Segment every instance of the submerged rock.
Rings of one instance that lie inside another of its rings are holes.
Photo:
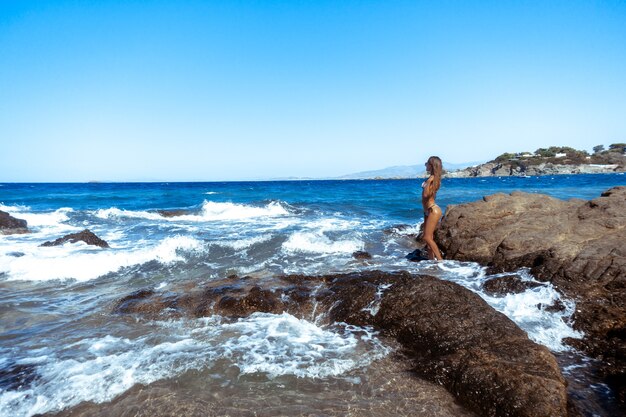
[[[58,246],[63,244],[67,242],[74,243],[82,241],[89,245],[93,245],[98,246],[102,248],[110,248],[107,242],[101,239],[89,230],[86,229],[78,233],[69,234],[53,241],[47,241],[39,246],[45,247]]]
[[[497,194],[485,197],[482,201],[448,207],[435,237],[440,248],[446,252],[448,258],[463,261],[474,261],[487,265],[492,272],[513,271],[527,266],[533,275],[541,280],[552,282],[557,290],[567,297],[575,300],[574,328],[583,331],[586,337],[581,341],[570,340],[570,343],[599,359],[605,364],[601,370],[606,376],[606,382],[614,389],[623,406],[626,399],[626,244],[626,186],[611,188],[592,201],[575,200],[564,201],[544,195],[515,192],[509,195]]]
[[[425,249],[416,249],[405,256],[405,258],[412,262],[418,262],[422,261],[429,260]]]
[[[31,385],[38,377],[35,366],[31,364],[13,364],[0,370],[0,389],[7,391],[15,391],[19,389],[23,389]]]
[[[8,235],[11,234],[21,234],[28,233],[27,222],[26,220],[16,218],[12,216],[8,213],[0,210],[0,234]]]
[[[172,217],[176,217],[180,216],[193,214],[193,211],[188,209],[163,209],[161,210],[157,210],[157,213],[164,217],[168,218]]]
[[[198,317],[217,314],[232,317],[242,317],[257,311],[275,313],[287,312],[300,318],[372,326],[387,336],[398,339],[414,362],[416,371],[420,376],[443,385],[468,408],[484,416],[567,416],[566,386],[553,356],[548,349],[529,340],[526,334],[504,315],[496,311],[474,293],[457,284],[428,276],[369,271],[357,273],[314,277],[294,275],[279,278],[269,288],[266,280],[252,278],[215,280],[203,285],[192,283],[181,285],[180,290],[157,293],[152,290],[139,291],[120,299],[113,311],[120,314],[139,314],[151,319],[160,315]]]
[[[363,260],[367,260],[372,259],[372,255],[368,252],[364,251],[357,251],[352,254],[353,258]]]
[[[529,289],[543,285],[532,281],[525,281],[515,274],[510,276],[499,277],[490,279],[484,282],[482,288],[487,293],[494,296],[503,296],[510,293],[514,294],[521,293]]]

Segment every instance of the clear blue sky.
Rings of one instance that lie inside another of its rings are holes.
[[[0,0],[0,181],[234,180],[285,177],[327,177],[397,165],[420,164],[433,153],[452,163],[490,159],[505,151],[532,151],[543,146],[564,145],[590,150],[594,145],[626,142],[626,1],[338,1],[88,1]]]

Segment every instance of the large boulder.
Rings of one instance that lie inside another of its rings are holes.
[[[416,372],[447,387],[466,406],[484,416],[568,416],[565,384],[553,356],[548,349],[529,340],[526,333],[505,316],[495,311],[476,294],[456,284],[431,277],[422,277],[418,280],[407,277],[390,289],[383,299],[375,323],[388,334],[393,335],[414,355]]]
[[[499,194],[484,197],[482,201],[448,207],[440,227],[435,236],[437,242],[448,258],[465,261],[475,261],[488,266],[491,272],[513,271],[526,266],[537,279],[552,282],[557,289],[567,297],[576,300],[577,304],[573,327],[584,332],[585,338],[571,343],[602,361],[601,371],[623,405],[626,400],[626,244],[626,186],[611,188],[592,201],[575,200],[563,201],[545,195],[516,192],[509,195]]]
[[[122,298],[113,309],[118,314],[139,314],[151,319],[160,315],[197,317],[218,314],[223,316],[242,317],[257,311],[276,313],[286,312],[305,319],[330,322],[343,322],[363,326],[373,326],[387,336],[398,340],[414,360],[415,370],[420,376],[443,385],[468,408],[484,416],[568,416],[566,386],[553,355],[545,348],[529,340],[526,334],[505,316],[492,308],[478,296],[460,285],[427,276],[369,271],[349,274],[314,277],[293,275],[270,281],[252,278],[214,280],[202,285],[190,283],[159,293],[152,290],[139,291]]]
[[[11,234],[19,234],[28,233],[27,224],[26,220],[16,218],[12,216],[8,213],[0,210],[0,234],[6,235]]]
[[[86,229],[78,233],[69,234],[57,239],[53,241],[47,241],[39,246],[46,247],[57,246],[62,245],[68,242],[73,243],[80,241],[82,241],[87,244],[90,245],[98,246],[102,248],[109,248],[108,243],[97,236],[94,233],[87,229]]]

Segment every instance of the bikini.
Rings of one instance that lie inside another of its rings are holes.
[[[424,217],[425,219],[428,215],[428,212],[432,211],[432,208],[436,207],[439,208],[439,206],[433,201],[427,208],[425,212],[424,213]],[[426,182],[428,181],[424,181],[421,186],[423,190],[426,186]]]

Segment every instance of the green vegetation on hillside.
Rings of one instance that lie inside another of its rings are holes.
[[[626,147],[626,143],[616,143],[610,145],[607,151],[602,144],[593,148],[594,153],[591,155],[586,151],[564,146],[560,147],[556,146],[552,146],[548,148],[540,148],[533,152],[503,153],[490,162],[495,163],[505,163],[521,167],[525,167],[547,163],[563,165],[596,164],[623,164]]]

